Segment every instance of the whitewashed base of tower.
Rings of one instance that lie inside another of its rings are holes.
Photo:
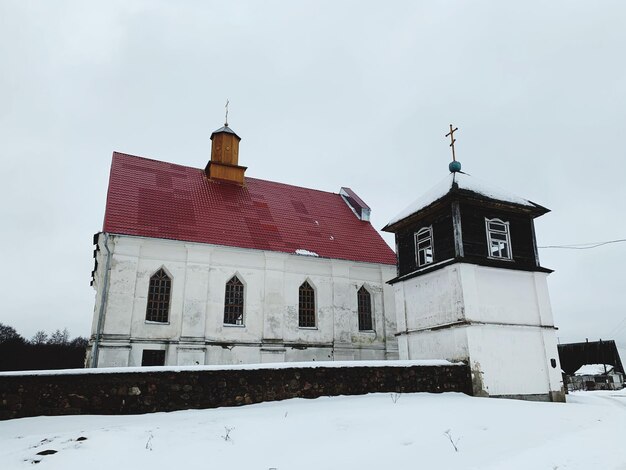
[[[475,395],[557,401],[564,401],[563,387],[554,325],[548,292],[546,273],[494,268],[464,263],[456,263],[449,266],[399,282],[394,284],[399,338],[400,359],[447,359],[453,361],[464,361],[471,365]]]
[[[108,287],[104,289],[105,268],[107,264],[104,237],[100,236],[94,285],[96,292],[95,312],[87,364],[91,365],[92,346],[95,338],[99,338],[98,367],[141,366],[143,350],[165,350],[165,365],[228,364],[297,361],[398,359],[393,290],[386,282],[397,274],[395,266],[315,257],[276,252],[131,236],[111,235],[108,242],[111,257]],[[145,318],[150,275],[163,267],[173,279],[168,323],[147,322]],[[224,325],[225,284],[235,274],[244,285],[244,325]],[[298,328],[298,288],[306,279],[315,288],[316,328]],[[357,290],[363,285],[371,295],[373,331],[358,331]],[[98,315],[103,301],[104,305],[101,331],[97,333]]]

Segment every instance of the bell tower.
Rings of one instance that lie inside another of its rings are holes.
[[[211,158],[205,169],[205,173],[208,179],[244,185],[244,175],[247,168],[238,165],[240,137],[230,128],[229,129],[227,121],[224,126],[218,129],[211,134],[212,145],[211,154]]]
[[[398,337],[401,359],[444,359],[466,362],[471,366],[475,395],[553,401],[564,401],[556,337],[546,278],[552,271],[540,265],[534,230],[534,219],[548,212],[546,208],[479,180],[461,171],[461,164],[455,158],[449,166],[450,174],[443,180],[391,220],[383,230],[395,234],[398,260],[397,277],[389,281],[395,291]],[[451,126],[452,147],[455,142]]]

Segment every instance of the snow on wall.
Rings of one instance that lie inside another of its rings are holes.
[[[265,364],[208,365],[174,366],[141,367],[108,367],[77,369],[10,371],[0,372],[0,376],[25,376],[76,375],[138,373],[173,372],[195,372],[210,371],[288,369],[305,368],[341,368],[364,367],[411,367],[415,366],[426,367],[451,366],[463,366],[462,362],[453,362],[441,359],[431,360],[396,360],[392,361],[380,360],[363,361],[301,362],[288,362]]]

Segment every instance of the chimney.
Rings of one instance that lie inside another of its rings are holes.
[[[209,179],[244,185],[244,174],[247,167],[238,166],[239,147],[239,143],[241,139],[236,133],[226,125],[215,131],[211,135],[212,145],[211,154],[211,158],[205,169],[205,174]]]

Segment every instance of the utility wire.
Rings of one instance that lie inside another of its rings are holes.
[[[626,242],[626,239],[618,239],[614,240],[600,242],[586,243],[582,244],[564,245],[555,245],[541,246],[537,247],[542,249],[546,248],[567,249],[575,249],[580,250],[596,248],[604,245],[618,243],[622,242]]]

